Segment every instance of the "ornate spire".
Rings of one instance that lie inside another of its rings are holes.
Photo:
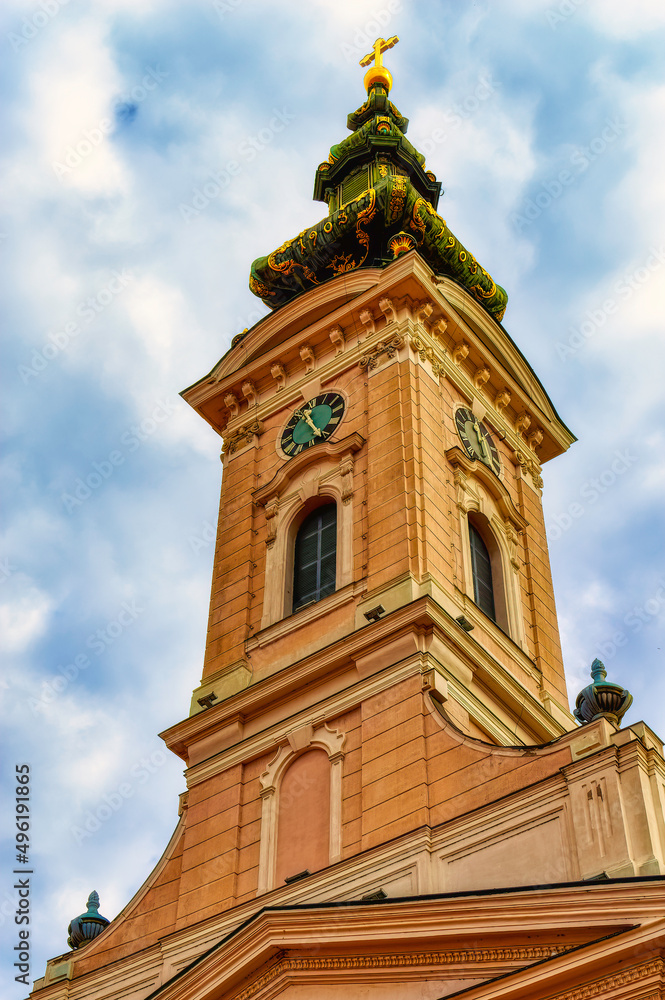
[[[73,949],[79,949],[101,934],[110,921],[98,913],[100,902],[98,893],[93,890],[90,894],[87,901],[87,911],[72,920],[68,928],[68,945]]]
[[[618,727],[622,718],[632,703],[633,697],[627,690],[616,684],[606,681],[607,673],[602,662],[597,658],[592,662],[591,670],[592,684],[583,689],[577,697],[574,713],[575,717],[583,724],[589,723],[601,718],[606,718]]]
[[[386,267],[399,255],[414,248],[438,275],[450,276],[471,293],[498,322],[503,318],[508,295],[478,263],[471,253],[459,242],[436,211],[442,185],[425,166],[425,157],[406,139],[408,121],[388,98],[393,77],[382,63],[382,54],[397,43],[397,35],[387,39],[377,38],[372,51],[360,61],[363,66],[373,62],[364,78],[368,96],[363,105],[347,117],[347,126],[352,134],[330,148],[329,158],[317,167],[313,197],[328,204],[328,216],[269,254],[252,262],[249,289],[275,310],[300,293],[348,271],[366,267]]]

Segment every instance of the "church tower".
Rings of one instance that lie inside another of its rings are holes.
[[[406,137],[408,122],[390,100],[391,76],[382,59],[396,39],[379,39],[366,59],[366,100],[346,121],[350,131],[316,170],[314,197],[328,206],[326,217],[251,265],[250,287],[273,311],[235,339],[226,355],[182,396],[222,438],[223,477],[205,660],[188,716],[161,735],[185,763],[187,783],[174,836],[146,884],[108,926],[98,925],[70,954],[51,960],[33,995],[46,1000],[129,997],[168,1000],[289,996],[437,998],[464,991],[466,997],[660,997],[664,970],[665,768],[661,742],[643,723],[619,728],[631,697],[595,663],[592,682],[569,714],[541,501],[541,466],[574,442],[535,373],[502,324],[508,297],[451,231],[437,209],[442,186]]]

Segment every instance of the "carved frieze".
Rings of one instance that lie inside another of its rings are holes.
[[[379,362],[381,355],[386,354],[387,358],[392,359],[396,353],[404,344],[404,337],[397,335],[387,340],[381,341],[374,345],[371,352],[360,359],[359,364],[361,368],[370,370],[376,368]]]
[[[271,967],[239,993],[234,995],[233,1000],[250,1000],[280,977],[290,973],[307,971],[330,972],[346,970],[430,967],[466,964],[506,962],[506,963],[544,961],[565,950],[563,946],[549,945],[545,946],[532,945],[520,947],[500,947],[488,949],[452,949],[440,952],[392,954],[378,954],[339,956],[319,956],[285,957],[283,952]],[[579,990],[565,995],[566,1000],[585,1000],[587,994]],[[629,971],[620,975],[631,976]],[[588,996],[598,995],[594,992]]]
[[[255,420],[244,426],[238,429],[231,435],[223,440],[222,455],[232,455],[241,448],[251,443],[253,436],[262,434],[264,429],[262,421]]]

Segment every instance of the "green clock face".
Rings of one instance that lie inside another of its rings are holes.
[[[332,435],[343,416],[345,407],[344,399],[339,393],[327,392],[317,396],[295,410],[285,427],[280,440],[281,448],[288,457],[294,457],[309,447],[326,440]]]
[[[468,455],[472,458],[482,461],[498,475],[501,468],[497,447],[488,429],[475,416],[469,408],[459,408],[455,414],[455,423],[460,438]]]

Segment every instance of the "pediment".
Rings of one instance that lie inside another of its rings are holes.
[[[280,496],[287,488],[289,483],[298,477],[309,465],[320,465],[323,458],[336,462],[340,460],[346,455],[358,452],[365,442],[362,436],[356,432],[338,441],[328,441],[318,444],[297,456],[281,467],[269,482],[259,488],[252,494],[256,506],[264,506],[272,496]]]
[[[470,993],[476,999],[495,997],[499,979],[502,996],[541,997],[603,977],[609,981],[617,970],[625,970],[638,944],[642,973],[657,979],[664,967],[658,951],[665,941],[665,920],[636,927],[621,904],[632,890],[624,884],[575,884],[464,896],[454,895],[264,909],[151,994],[149,1000],[256,1000],[278,995],[346,1000],[350,993],[377,1000],[418,1000]],[[662,883],[651,892],[663,902]],[[607,995],[600,990],[589,995]]]

